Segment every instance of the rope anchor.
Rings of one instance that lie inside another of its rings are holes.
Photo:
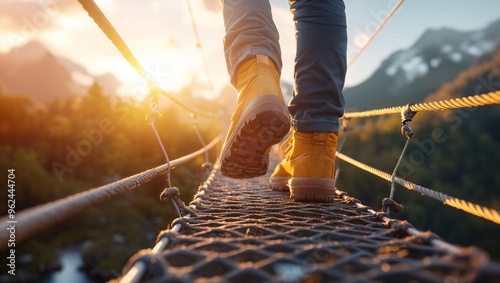
[[[402,126],[401,130],[402,134],[408,138],[409,139],[413,136],[413,132],[409,124],[415,116],[417,112],[410,109],[413,104],[410,103],[403,108],[402,107],[401,114],[401,118],[403,126]]]
[[[401,132],[407,139],[404,147],[398,160],[391,177],[391,188],[390,195],[388,199],[393,200],[395,190],[396,180],[396,173],[402,161],[405,152],[408,146],[410,140],[413,135],[413,131],[411,127],[410,128],[410,123],[415,116],[417,112],[410,109],[413,104],[409,104],[402,108],[401,112],[401,116],[402,124]],[[384,206],[382,209],[389,213],[391,210],[391,206]],[[400,210],[392,209],[397,212]]]
[[[192,209],[188,207],[186,207],[184,203],[180,198],[180,192],[178,188],[176,187],[169,187],[164,189],[164,190],[160,195],[160,200],[166,203],[167,203],[171,201],[174,207],[179,218],[183,217],[183,215],[190,214],[193,216],[196,216],[196,212]]]

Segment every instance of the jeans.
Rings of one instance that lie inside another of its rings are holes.
[[[292,123],[294,130],[302,132],[339,132],[339,119],[344,113],[345,104],[342,92],[346,73],[346,58],[347,38],[345,8],[343,0],[288,0],[295,24],[297,50],[295,60],[293,97],[288,106],[289,111],[292,117]],[[274,63],[280,74],[282,66],[281,53],[279,42],[279,35],[273,20],[269,0],[223,0],[223,12],[226,34],[224,38],[224,48],[228,70],[232,84],[236,87],[236,70],[241,63],[260,54],[268,56]]]

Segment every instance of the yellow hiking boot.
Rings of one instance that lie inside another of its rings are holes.
[[[288,171],[285,167],[285,161],[289,159],[292,148],[293,142],[293,134],[291,134],[282,144],[280,147],[280,151],[284,154],[285,157],[283,161],[275,167],[274,171],[270,179],[270,185],[272,190],[281,191],[288,191],[289,189],[288,184],[288,180],[292,177]]]
[[[334,180],[335,160],[338,133],[330,132],[298,132],[294,131],[292,135],[292,140],[284,160],[276,167],[270,179],[271,187],[275,190],[286,190],[288,185],[290,192],[290,197],[296,201],[332,202],[335,196]]]
[[[273,62],[266,56],[257,54],[256,58],[244,62],[237,70],[237,83],[238,99],[231,119],[231,123],[221,153],[221,161],[220,170],[223,175],[233,178],[251,178],[263,175],[267,172],[268,164],[268,153],[271,146],[279,142],[288,132],[290,128],[290,119],[288,110],[284,102],[280,84],[280,79]]]

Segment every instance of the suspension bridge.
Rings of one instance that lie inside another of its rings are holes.
[[[410,123],[417,112],[434,111],[500,104],[500,91],[453,99],[358,112],[344,113],[343,138],[338,148],[336,157],[392,183],[390,196],[383,200],[383,209],[376,211],[337,188],[334,203],[297,203],[289,199],[288,193],[269,190],[268,175],[248,180],[236,180],[222,176],[217,166],[209,162],[207,152],[221,141],[219,136],[207,144],[199,132],[195,121],[194,128],[203,147],[199,150],[176,160],[170,160],[155,126],[155,118],[159,115],[158,98],[161,93],[195,117],[216,118],[217,114],[200,112],[183,103],[157,86],[95,3],[91,0],[78,0],[84,8],[127,60],[149,85],[151,92],[151,109],[147,119],[161,147],[166,163],[124,179],[53,202],[31,208],[16,214],[16,241],[21,242],[54,225],[96,204],[110,199],[158,177],[166,177],[166,187],[160,196],[161,200],[174,206],[178,217],[172,223],[172,228],[159,232],[156,243],[151,249],[139,251],[127,263],[121,276],[111,282],[500,282],[500,264],[491,260],[487,252],[475,247],[461,247],[445,241],[431,232],[422,232],[406,221],[389,218],[389,212],[401,210],[401,206],[392,199],[397,184],[469,214],[500,224],[500,214],[498,210],[469,202],[410,182],[398,177],[396,173],[413,134]],[[403,123],[402,132],[407,140],[392,174],[379,170],[341,153],[342,147],[347,137],[350,120],[398,113]],[[180,191],[169,183],[171,167],[179,166],[204,153],[207,161],[202,167],[207,177],[192,201],[187,207],[180,199]],[[9,239],[8,224],[13,221],[2,217],[0,225],[0,241],[2,250],[6,248]],[[402,3],[401,0],[373,34],[368,44]],[[275,149],[271,154],[270,169],[278,163],[280,155]],[[194,30],[198,43],[201,47],[193,15],[189,6]]]

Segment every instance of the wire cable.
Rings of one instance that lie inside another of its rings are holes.
[[[97,5],[93,0],[78,0],[88,14],[118,50],[127,61],[135,70],[148,84],[148,87],[152,85],[157,86],[157,83],[153,77],[145,69],[137,59],[122,38]],[[195,110],[181,102],[163,89],[159,88],[159,92],[166,97],[187,111],[195,114]],[[197,115],[205,117],[212,118],[216,116],[212,113],[205,113],[201,112]]]
[[[190,17],[191,19],[191,23],[196,40],[196,44],[197,48],[199,48],[207,77],[212,95],[214,98],[215,96],[215,92],[213,82],[211,77],[207,59],[206,58],[201,41],[196,22],[192,8],[191,2],[190,0],[186,0]]]
[[[389,20],[398,9],[404,1],[405,0],[400,0],[380,24],[367,41],[362,47],[355,55],[348,64],[347,66],[348,70],[351,66],[372,41],[374,39]]]
[[[155,178],[166,173],[168,164],[162,165],[123,179],[110,184],[95,188],[55,201],[24,210],[16,214],[17,221],[16,228],[16,243],[21,242],[32,235],[76,214],[93,205],[130,190]],[[199,150],[170,162],[172,167],[179,165],[191,160],[197,156],[212,148],[220,141],[219,135],[210,142],[207,146]],[[7,244],[9,237],[8,223],[6,217],[2,217],[0,225],[0,251],[7,248]]]
[[[491,221],[500,225],[500,213],[496,210],[485,207],[460,199],[417,185],[398,177],[395,177],[395,182],[411,190],[413,190],[419,193],[432,198],[452,207],[462,210],[471,214]],[[391,181],[391,175],[378,169],[372,167],[349,157],[339,152],[337,156],[341,159],[357,167],[388,181]]]
[[[453,109],[472,107],[500,104],[500,91],[496,91],[483,94],[439,101],[414,104],[410,105],[410,109],[413,111],[439,111]],[[395,107],[385,108],[356,112],[349,112],[344,114],[344,118],[364,118],[392,114],[400,114],[402,109],[407,106],[397,106]]]

